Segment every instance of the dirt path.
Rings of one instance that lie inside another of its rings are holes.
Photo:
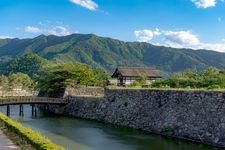
[[[11,140],[6,137],[0,129],[0,150],[17,150],[17,146],[14,145]]]

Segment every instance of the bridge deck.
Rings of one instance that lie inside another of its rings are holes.
[[[52,104],[63,105],[68,103],[69,102],[65,99],[55,98],[39,97],[18,97],[14,98],[4,98],[0,99],[0,106],[8,105],[12,105],[29,104]]]

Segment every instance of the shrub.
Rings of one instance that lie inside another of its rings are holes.
[[[212,67],[202,72],[198,72],[189,70],[182,72],[176,73],[165,79],[158,80],[152,84],[152,87],[157,88],[163,88],[169,86],[167,87],[176,88],[184,88],[188,89],[195,88],[214,89],[225,88],[225,73],[222,72],[215,68],[212,68]]]
[[[135,81],[133,82],[129,85],[127,86],[130,87],[140,87],[141,86],[139,82]]]
[[[50,140],[38,133],[30,129],[25,127],[21,124],[15,121],[14,121],[1,113],[0,114],[0,122],[3,122],[5,126],[8,130],[17,134],[23,138],[29,143],[36,148],[40,150],[64,150],[64,148],[51,142]]]

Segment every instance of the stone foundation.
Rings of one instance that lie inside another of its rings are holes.
[[[93,88],[68,88],[65,90],[65,94],[64,96],[72,95],[75,96],[100,96],[104,95],[104,88],[99,88],[95,87]]]
[[[194,141],[220,147],[225,147],[225,92],[207,91],[181,91],[159,90],[130,90],[132,89],[123,90],[107,89],[105,92],[105,97],[101,98],[89,97],[69,97],[70,103],[62,109],[60,107],[60,114],[70,116],[96,120],[117,125],[139,129],[151,132]],[[58,106],[50,106],[50,112],[59,112]]]

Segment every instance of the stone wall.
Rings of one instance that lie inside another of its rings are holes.
[[[92,88],[67,88],[65,91],[65,96],[69,95],[78,96],[93,96],[104,95],[104,88],[90,87]]]
[[[185,139],[221,147],[225,147],[225,92],[207,91],[181,91],[159,90],[112,90],[106,89],[104,98],[84,97],[70,97],[70,102],[68,105],[61,109],[60,114],[71,116],[97,120],[100,121],[133,128],[175,137]],[[59,113],[57,106],[50,107],[50,111]]]
[[[5,91],[0,90],[0,97],[15,96],[35,96],[33,95],[37,93],[27,91],[25,90],[20,89],[20,90]]]

